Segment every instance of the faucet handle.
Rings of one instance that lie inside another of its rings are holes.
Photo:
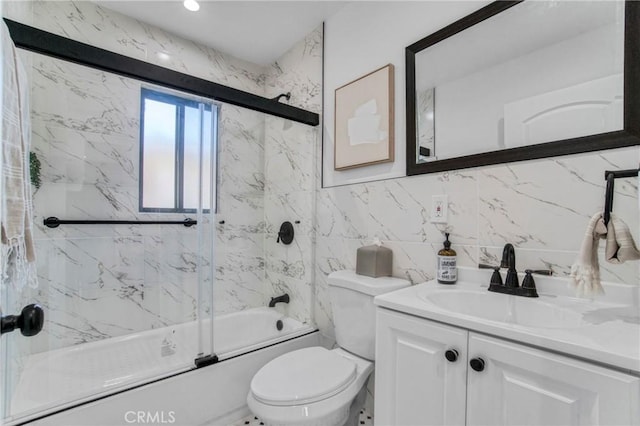
[[[513,268],[511,266],[507,272],[507,275],[505,281],[505,285],[506,287],[517,288],[520,286],[519,283],[517,271]]]
[[[524,271],[526,275],[525,276],[523,280],[522,287],[525,288],[535,288],[535,283],[534,279],[532,275],[533,271],[529,269],[528,269]]]
[[[497,285],[502,286],[503,284],[502,278],[500,272],[500,267],[495,267],[492,275],[490,281],[490,285]]]
[[[525,272],[525,276],[523,280],[521,288],[524,296],[531,297],[538,297],[534,279],[532,275],[534,271],[527,269]]]
[[[532,274],[542,275],[547,276],[551,276],[553,275],[553,271],[549,269],[550,270],[530,270]]]

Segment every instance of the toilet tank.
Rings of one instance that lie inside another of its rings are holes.
[[[342,270],[330,273],[328,277],[329,290],[337,343],[342,348],[365,359],[374,360],[375,356],[375,306],[372,299],[377,295],[400,289],[410,285],[409,281],[392,277],[382,277],[374,278],[356,274],[353,270]]]

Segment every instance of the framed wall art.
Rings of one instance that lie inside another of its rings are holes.
[[[343,170],[394,161],[394,66],[389,64],[336,89],[335,94],[334,165],[335,170]]]

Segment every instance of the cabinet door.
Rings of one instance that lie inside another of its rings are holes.
[[[467,407],[467,425],[630,425],[639,423],[640,389],[640,379],[635,377],[567,357],[476,334],[469,333],[469,359],[482,358],[485,362],[483,371],[468,370]]]
[[[387,426],[398,425],[465,425],[465,402],[467,347],[467,331],[383,309],[378,308],[377,315],[375,399],[375,424]],[[457,360],[451,362],[446,359],[445,351],[457,350]]]

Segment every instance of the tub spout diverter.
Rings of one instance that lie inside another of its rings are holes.
[[[287,305],[290,301],[290,296],[287,294],[286,294],[276,297],[272,297],[270,301],[268,306],[270,307],[274,307],[278,303],[287,303]]]

